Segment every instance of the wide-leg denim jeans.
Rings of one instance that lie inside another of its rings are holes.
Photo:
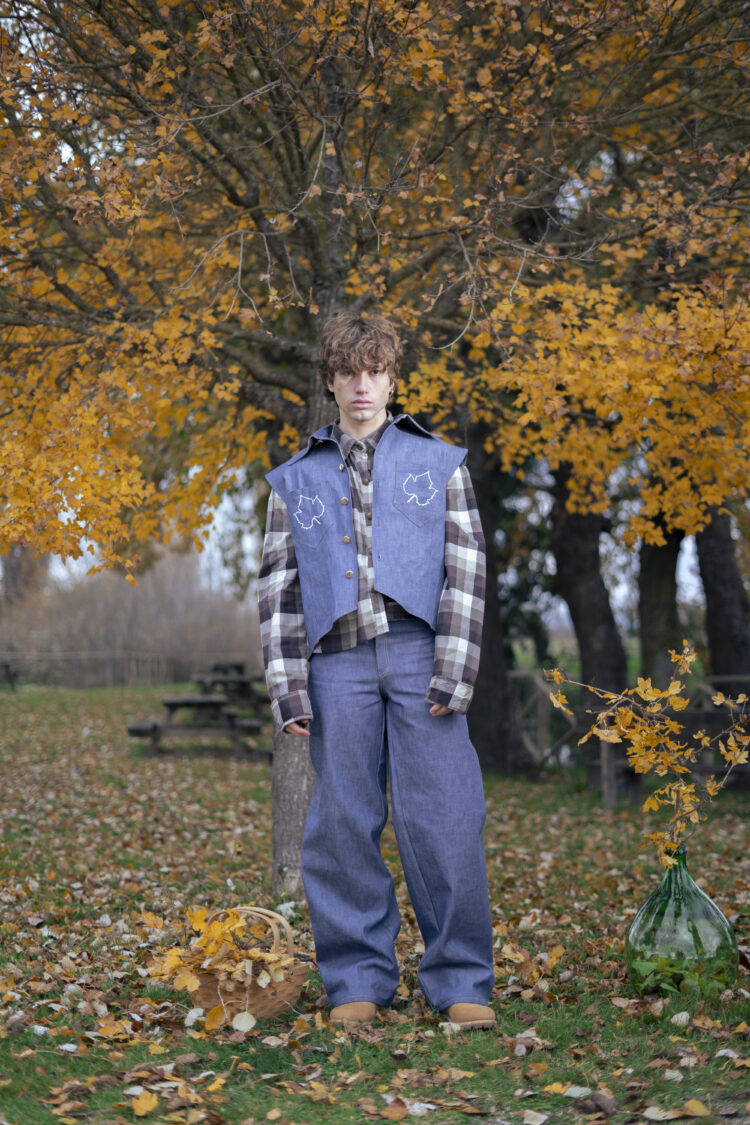
[[[485,813],[481,774],[464,715],[431,716],[425,695],[433,670],[434,632],[418,619],[392,621],[389,632],[346,652],[311,656],[309,689],[314,717],[310,727],[310,751],[317,777],[303,841],[303,879],[310,910],[318,965],[332,1005],[364,1000],[388,1006],[400,980],[394,945],[401,924],[392,879],[380,853],[380,838],[388,816],[386,781],[389,775],[393,822],[408,889],[425,947],[417,975],[426,1000],[438,1010],[458,1001],[487,1004],[494,981],[491,924],[482,831]]]

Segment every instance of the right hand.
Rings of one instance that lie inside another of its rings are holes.
[[[308,727],[310,720],[299,720],[290,723],[283,728],[285,734],[286,733],[309,738],[310,734]]]

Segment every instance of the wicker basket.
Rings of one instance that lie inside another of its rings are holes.
[[[271,934],[271,952],[288,955],[295,958],[293,966],[285,971],[284,979],[280,981],[271,980],[264,989],[253,979],[249,984],[228,979],[221,980],[214,974],[197,974],[201,984],[191,995],[193,1006],[202,1008],[207,1012],[221,1004],[229,1019],[246,1010],[259,1019],[277,1016],[285,1012],[296,1003],[311,965],[295,954],[292,928],[284,917],[275,912],[257,907],[239,906],[232,909],[246,918],[249,925],[261,923],[266,925]],[[221,910],[213,913],[209,919],[214,920],[226,915],[227,911]]]

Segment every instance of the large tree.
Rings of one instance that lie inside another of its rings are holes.
[[[567,491],[574,505],[605,509],[610,475],[637,450],[651,458],[642,479],[657,480],[669,455],[669,490],[645,494],[636,531],[686,501],[696,518],[740,488],[737,466],[747,438],[742,362],[747,322],[735,296],[744,262],[747,155],[737,138],[748,100],[746,26],[734,0],[559,0],[547,4],[418,0],[352,4],[298,0],[102,4],[99,0],[2,0],[0,114],[0,355],[0,550],[21,542],[69,555],[89,547],[102,562],[132,561],[140,543],[206,528],[217,500],[249,467],[251,475],[329,416],[311,364],[321,320],[338,308],[381,306],[398,320],[410,342],[409,367],[415,374],[404,402],[447,424],[468,413],[510,465],[541,455],[573,468]],[[648,273],[670,298],[644,310],[643,274]]]

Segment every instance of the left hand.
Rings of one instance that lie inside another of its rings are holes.
[[[429,713],[433,716],[446,716],[452,713],[452,709],[444,705],[434,704],[430,708]]]

